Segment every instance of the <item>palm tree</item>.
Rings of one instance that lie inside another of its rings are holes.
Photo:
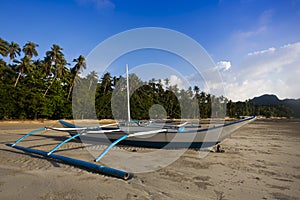
[[[46,56],[42,62],[43,62],[43,67],[42,71],[46,74],[46,76],[50,75],[52,72],[52,63],[51,58]]]
[[[8,50],[8,54],[10,59],[10,63],[18,54],[20,57],[21,49],[19,46],[20,45],[14,42],[11,42],[9,45]]]
[[[54,82],[57,78],[63,76],[67,72],[67,68],[65,67],[67,63],[62,52],[63,48],[59,47],[61,46],[54,44],[53,45],[51,48],[51,50],[46,52],[46,56],[45,61],[47,61],[46,66],[48,63],[48,69],[50,73],[53,72],[53,78],[50,84],[46,90],[43,96],[47,96],[46,95]]]
[[[115,75],[113,78],[113,85],[115,89],[120,78],[117,78]]]
[[[0,54],[5,57],[8,56],[9,43],[1,38],[0,39]]]
[[[193,93],[192,88],[190,85],[187,91],[188,94],[191,99],[193,97]]]
[[[18,74],[16,81],[14,85],[14,87],[16,87],[20,77],[22,74],[27,72],[30,71],[30,66],[32,65],[32,61],[28,56],[24,56],[21,60],[22,61],[14,60],[15,63],[17,63],[16,70],[17,68]]]
[[[24,45],[22,50],[25,54],[27,56],[30,58],[34,57],[32,56],[37,56],[38,54],[37,49],[36,51],[36,47],[40,46],[39,45],[34,43],[30,41],[28,42]]]
[[[170,81],[167,77],[165,80],[164,78],[166,88],[168,88]]]
[[[111,91],[112,89],[112,84],[113,86],[111,74],[108,72],[104,74],[101,80],[100,91],[102,94],[106,94],[107,91]],[[93,76],[96,74],[92,74],[92,71],[91,74]]]
[[[64,54],[62,53],[63,47],[62,49],[59,45],[53,44],[53,47],[52,45],[51,50],[46,52],[46,58],[44,58],[50,62],[51,70],[55,72],[53,73],[59,76],[62,76],[64,67],[64,64],[66,64],[65,57],[64,59]]]
[[[194,91],[196,94],[197,95],[198,95],[200,90],[198,86],[194,86]]]
[[[97,83],[98,81],[98,77],[97,72],[93,70],[93,71],[88,74],[87,77],[86,77],[89,82],[89,85],[88,90],[90,90],[93,84]]]
[[[73,60],[73,62],[76,62],[75,66],[71,69],[71,78],[69,91],[67,99],[69,100],[70,96],[74,86],[75,80],[77,76],[80,72],[81,70],[86,69],[86,62],[84,56],[80,55],[78,58]]]
[[[73,60],[73,62],[76,62],[75,66],[72,68],[72,71],[75,71],[76,73],[80,73],[80,70],[86,69],[86,62],[84,56],[80,55],[78,58]]]
[[[200,101],[202,104],[206,103],[206,94],[203,90],[200,94]]]

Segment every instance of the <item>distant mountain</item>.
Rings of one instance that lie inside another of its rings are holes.
[[[263,95],[259,97],[254,97],[252,100],[252,102],[256,105],[278,105],[282,103],[281,100],[280,101],[276,95],[266,94],[264,95]]]
[[[294,118],[295,117],[300,117],[300,99],[287,99],[281,100],[275,95],[270,94],[266,94],[258,97],[254,97],[252,100],[252,101],[254,105],[273,106],[285,106],[292,110]]]

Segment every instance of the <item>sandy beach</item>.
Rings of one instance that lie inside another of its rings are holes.
[[[20,122],[0,122],[0,199],[33,199],[46,200],[73,199],[95,199],[99,200],[112,199],[224,199],[300,199],[300,120],[257,120],[240,129],[231,137],[221,144],[226,153],[210,153],[204,158],[199,158],[199,152],[195,150],[188,150],[176,161],[170,165],[154,172],[134,174],[133,178],[126,181],[111,177],[94,173],[65,164],[26,153],[6,146],[5,143],[11,143],[26,133],[36,128],[52,125],[55,121],[33,122],[28,121]],[[68,136],[66,133],[56,132],[37,134],[25,140],[21,145],[43,150],[49,150]],[[92,162],[93,158],[80,142],[70,142],[56,153]],[[138,152],[144,149],[137,149]]]

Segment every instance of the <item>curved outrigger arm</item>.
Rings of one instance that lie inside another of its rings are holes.
[[[96,130],[96,126],[95,128],[87,127],[83,127],[65,128],[48,127],[45,127],[31,131],[25,135],[20,138],[11,145],[13,147],[15,146],[23,140],[28,137],[34,134],[35,133],[47,130],[62,131],[76,131],[80,132],[76,134],[69,138],[68,138],[60,143],[55,147],[48,152],[47,154],[48,156],[50,155],[59,148],[66,143],[86,133],[105,133],[109,132],[120,131],[120,129],[108,130]],[[106,125],[102,126],[97,128],[105,127]]]
[[[45,128],[47,127],[45,127],[35,130],[32,131],[23,136],[16,141],[11,145],[13,147],[26,138],[31,135],[35,133],[40,132],[48,129]]]
[[[84,134],[89,133],[84,129],[83,128],[81,132],[76,134],[69,138],[68,138],[60,143],[55,147],[48,152],[47,154],[48,156],[50,155],[59,148],[66,143]],[[102,131],[101,132],[101,133],[112,132],[116,130],[104,130]],[[95,133],[100,133],[100,131],[95,131]]]
[[[137,132],[132,134],[124,135],[116,140],[105,149],[95,160],[95,162],[99,161],[110,149],[123,140],[127,139],[126,138],[139,136],[153,134],[162,132],[166,132],[168,130],[166,129],[159,129],[161,130],[156,130],[141,132]]]
[[[49,156],[50,155],[59,148],[63,145],[71,140],[76,139],[74,138],[78,137],[83,134],[83,130],[81,133],[76,134],[69,138],[68,138],[60,143],[46,154]]]
[[[44,131],[48,130],[65,131],[83,131],[87,129],[85,128],[62,128],[48,127],[45,127],[31,131],[28,133],[24,135],[13,143],[11,146],[13,147],[15,146],[23,140],[32,135],[35,133]]]

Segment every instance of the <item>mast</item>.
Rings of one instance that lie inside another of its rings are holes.
[[[132,121],[131,120],[130,111],[130,98],[129,83],[129,79],[128,68],[128,64],[126,64],[126,74],[127,88],[127,106],[128,122]]]

